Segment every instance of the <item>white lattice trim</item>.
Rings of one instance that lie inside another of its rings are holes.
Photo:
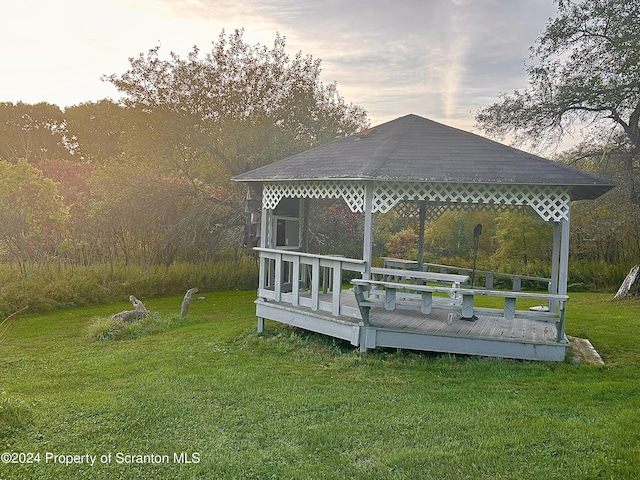
[[[441,217],[445,212],[452,211],[468,211],[493,212],[516,211],[525,208],[529,208],[522,205],[483,204],[478,204],[462,203],[452,204],[429,202],[426,206],[425,217],[427,221],[434,221]],[[411,217],[418,218],[420,209],[419,204],[414,201],[402,201],[394,207],[394,210],[404,217]]]
[[[513,206],[527,205],[534,209],[545,221],[558,221],[567,220],[570,206],[570,195],[567,188],[553,186],[531,185],[481,184],[425,183],[384,182],[375,184],[373,199],[373,211],[385,213],[402,201],[410,201],[423,200],[429,202],[452,204],[479,204]]]
[[[486,205],[485,209],[515,206],[530,206],[546,221],[559,221],[568,219],[570,204],[570,196],[568,188],[555,186],[531,185],[436,183],[378,182],[374,183],[373,212],[387,212],[401,202],[412,201],[424,201],[450,205],[453,209],[457,203],[477,206]],[[265,183],[263,189],[263,209],[274,209],[282,198],[342,198],[353,212],[364,212],[364,182],[342,181],[314,181],[312,182],[287,182]]]
[[[263,189],[263,208],[268,209],[273,209],[277,206],[281,199],[285,197],[294,198],[342,198],[353,212],[364,212],[364,186],[361,182],[339,181],[315,181],[313,182],[293,182],[271,183],[264,184]]]

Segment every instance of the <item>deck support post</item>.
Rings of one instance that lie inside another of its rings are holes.
[[[556,328],[557,336],[556,340],[558,344],[564,342],[565,333],[564,329],[565,321],[566,301],[561,301],[563,302],[559,302],[559,318],[556,324]]]

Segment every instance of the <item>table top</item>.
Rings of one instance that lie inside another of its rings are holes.
[[[433,272],[428,272],[413,270],[406,270],[394,268],[371,268],[371,272],[375,274],[396,277],[400,277],[415,278],[425,280],[438,281],[456,283],[467,283],[470,277],[467,275],[449,274]]]

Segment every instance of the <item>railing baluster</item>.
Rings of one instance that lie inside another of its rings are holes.
[[[295,256],[292,262],[293,266],[292,283],[292,304],[296,306],[299,305],[300,285],[300,256]]]
[[[275,287],[274,291],[275,295],[275,301],[281,301],[283,274],[282,268],[283,264],[283,257],[281,253],[276,255],[275,262]]]
[[[332,314],[336,316],[340,314],[341,306],[340,302],[341,294],[342,272],[342,262],[335,260],[333,265],[332,298]]]
[[[311,307],[313,311],[317,311],[319,308],[319,300],[320,278],[321,273],[320,268],[320,258],[312,258],[312,278],[311,295],[312,303]]]

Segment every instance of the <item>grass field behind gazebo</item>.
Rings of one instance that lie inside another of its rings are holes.
[[[379,478],[574,478],[636,478],[640,472],[640,346],[637,340],[640,302],[632,301],[611,302],[612,294],[572,294],[566,333],[589,339],[607,363],[603,366],[557,362],[535,362],[375,350],[362,354],[348,344],[271,322],[263,335],[255,333],[255,291],[205,294],[206,302],[193,304],[187,319],[178,320],[180,297],[148,300],[147,307],[158,314],[155,330],[144,334],[142,327],[130,329],[128,338],[95,342],[87,337],[98,321],[130,306],[122,304],[20,317],[0,349],[0,451],[40,454],[40,463],[10,463],[11,457],[3,456],[0,478]],[[58,455],[96,455],[96,465],[67,465],[44,461],[47,453]],[[138,455],[160,460],[152,464],[119,463],[116,458],[133,460]]]

